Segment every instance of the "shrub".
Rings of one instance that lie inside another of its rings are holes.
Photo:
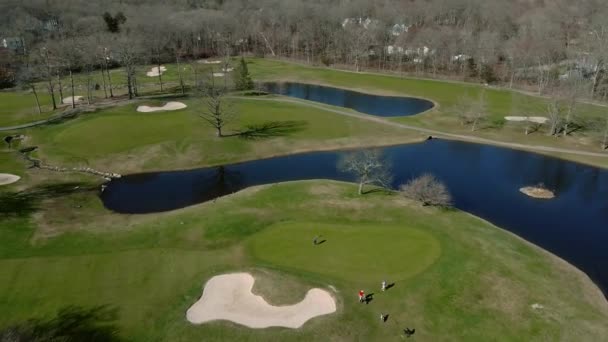
[[[430,174],[426,174],[413,179],[400,187],[401,194],[406,197],[419,202],[424,206],[432,205],[433,206],[450,207],[452,204],[452,198],[446,186],[440,181]]]

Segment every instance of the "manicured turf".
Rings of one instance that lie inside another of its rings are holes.
[[[402,280],[413,276],[428,268],[440,255],[440,244],[430,234],[410,228],[405,224],[401,226],[375,225],[346,225],[309,222],[294,222],[275,225],[256,235],[251,243],[253,255],[262,261],[279,267],[323,275],[329,278],[339,278],[351,281],[379,282],[383,279]],[[319,240],[323,243],[316,245],[311,243],[313,237],[319,234]]]
[[[117,328],[122,337],[137,341],[216,340],[258,341],[365,340],[396,340],[404,325],[416,328],[416,338],[423,340],[563,340],[599,340],[608,333],[606,305],[600,295],[592,290],[588,279],[534,247],[466,213],[425,208],[380,192],[357,197],[355,185],[336,182],[309,181],[282,184],[244,192],[209,203],[171,213],[139,216],[109,214],[83,194],[56,195],[51,202],[40,203],[32,214],[15,216],[9,212],[0,218],[0,233],[3,237],[0,252],[0,327],[28,318],[51,317],[60,308],[70,305],[85,307],[105,305],[118,310]],[[308,287],[334,285],[339,309],[336,314],[312,320],[299,330],[275,329],[254,330],[222,322],[193,327],[185,319],[185,311],[200,295],[205,280],[216,274],[252,269],[259,277],[270,271],[272,282],[262,281],[258,292],[283,304],[299,301]],[[328,239],[314,250],[308,230],[310,217]],[[357,303],[356,294],[360,288],[376,295],[368,305]],[[386,292],[378,291],[385,272],[387,280],[396,284]],[[40,238],[51,229],[70,230],[53,238]],[[363,268],[359,278],[349,266],[349,257]],[[378,318],[380,312],[390,313],[389,322],[382,324]],[[529,306],[538,302],[546,308],[537,312]],[[64,218],[67,212],[76,213],[69,223]],[[321,249],[337,251],[334,259]],[[383,255],[388,258],[386,264],[375,263]],[[262,251],[254,247],[269,246]]]
[[[58,309],[72,305],[86,308],[104,304],[118,310],[117,328],[120,335],[132,341],[230,341],[396,340],[404,326],[416,328],[416,340],[596,341],[608,336],[608,304],[591,282],[572,267],[509,234],[466,213],[422,207],[391,194],[376,192],[358,197],[355,185],[328,181],[293,182],[251,189],[208,203],[168,213],[144,215],[120,215],[107,212],[98,199],[98,179],[26,169],[16,156],[1,148],[0,169],[25,176],[23,181],[0,189],[0,328],[28,318],[51,318]],[[38,155],[48,161],[68,165],[86,165],[119,172],[139,172],[143,170],[189,168],[306,150],[419,139],[420,135],[300,105],[239,99],[234,101],[242,117],[227,129],[232,133],[249,125],[273,121],[304,122],[300,130],[252,141],[234,136],[219,139],[196,115],[199,104],[192,98],[182,99],[189,107],[178,112],[136,113],[134,104],[104,110],[55,125],[24,130],[29,144],[39,146]],[[299,330],[279,329],[253,330],[223,322],[194,327],[185,321],[185,310],[199,298],[204,282],[215,274],[248,270],[261,277],[259,291],[272,302],[289,303],[299,301],[307,288],[335,286],[339,312],[313,320]],[[400,120],[415,124],[467,130],[454,124],[454,115],[442,110],[468,90],[478,87],[313,69],[280,62],[254,59],[250,68],[258,79],[294,79],[376,91],[424,96],[439,101],[440,107],[431,113]],[[494,119],[508,111],[506,92],[490,91]],[[11,94],[11,108],[31,111],[30,94]],[[376,293],[368,306],[356,302],[356,292],[360,289]],[[381,279],[396,283],[388,292],[378,293]],[[322,233],[325,243],[312,247],[312,237]],[[474,133],[505,135],[500,128]],[[378,319],[380,312],[389,313],[389,322],[382,324]],[[533,303],[544,305],[542,310],[531,309]],[[121,70],[114,71],[118,83]]]
[[[372,137],[374,142],[406,142],[421,139],[422,135],[414,132],[404,132],[400,129],[376,123],[371,123],[296,104],[240,99],[233,99],[233,107],[239,118],[224,129],[225,134],[233,134],[247,129],[248,125],[261,124],[270,122],[292,124],[293,128],[282,132],[278,131],[257,139],[249,139],[237,136],[217,138],[213,129],[198,116],[202,104],[198,99],[177,99],[189,105],[185,110],[150,113],[140,113],[136,111],[137,105],[129,105],[106,110],[57,125],[25,130],[32,138],[29,142],[40,146],[40,152],[47,161],[80,165],[85,164],[122,173],[154,169],[160,170],[165,169],[190,168],[214,164],[225,163],[289,152],[300,149],[328,148],[332,146],[337,148],[354,144],[369,144]],[[144,103],[161,103],[148,101]]]

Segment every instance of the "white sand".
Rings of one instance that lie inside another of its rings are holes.
[[[147,72],[146,75],[150,77],[157,77],[167,71],[167,68],[164,66],[160,66],[160,68],[158,67],[154,67],[150,69],[151,70]]]
[[[225,73],[221,72],[214,72],[213,75],[215,77],[221,77],[225,76]]]
[[[201,62],[203,64],[219,64],[222,62],[218,60],[201,60],[203,61],[198,61]]]
[[[303,300],[296,304],[288,306],[273,306],[269,304],[260,296],[255,295],[251,292],[255,280],[250,273],[235,273],[216,276],[210,279],[204,287],[203,294],[201,298],[187,310],[186,317],[189,322],[196,324],[217,320],[226,320],[252,328],[282,327],[293,328],[298,328],[311,319],[315,317],[332,313],[336,311],[336,304],[333,298],[327,291],[316,288],[309,290]]]
[[[82,96],[76,96],[72,97],[71,96],[63,98],[63,103],[66,104],[72,104],[72,103],[74,100],[76,104],[77,103],[84,101],[84,97]]]
[[[222,68],[222,71],[225,72],[230,72],[234,70],[234,68]]]
[[[0,186],[5,185],[11,184],[16,182],[21,179],[20,178],[19,176],[11,174],[0,173]]]
[[[159,107],[155,107],[142,105],[137,107],[137,111],[140,112],[145,112],[168,111],[183,109],[187,107],[188,106],[183,103],[179,102],[168,102],[163,106]]]
[[[505,120],[510,121],[516,121],[518,122],[527,121],[542,124],[546,123],[549,119],[545,117],[535,116],[504,116]]]

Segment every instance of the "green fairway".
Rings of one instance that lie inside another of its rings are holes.
[[[417,328],[416,339],[428,341],[464,340],[546,341],[599,340],[608,335],[608,305],[596,286],[576,268],[504,231],[467,213],[420,206],[390,192],[375,191],[358,197],[356,184],[328,181],[291,182],[251,188],[206,203],[166,213],[122,215],[107,211],[99,199],[101,179],[87,175],[29,169],[16,152],[0,147],[0,171],[23,176],[19,182],[0,188],[0,328],[31,318],[51,318],[62,308],[73,306],[85,308],[106,305],[119,312],[115,324],[120,335],[132,341],[311,341],[315,340],[354,341],[396,340],[404,325]],[[170,99],[157,97],[142,99],[91,112],[53,124],[12,132],[26,135],[23,145],[39,147],[34,155],[55,166],[85,166],[125,174],[146,171],[194,168],[306,151],[335,149],[422,141],[427,135],[378,122],[335,113],[335,107],[283,102],[276,96],[245,97],[235,93],[229,98],[239,116],[225,128],[226,137],[221,138],[198,116],[202,109],[201,100],[191,95]],[[338,305],[337,313],[312,320],[300,329],[250,329],[221,321],[194,327],[185,320],[185,312],[200,296],[203,283],[216,274],[250,271],[258,280],[253,290],[272,303],[287,305],[297,302],[312,286],[332,290]],[[448,108],[467,92],[474,93],[482,89],[478,86],[342,72],[262,59],[251,59],[250,67],[257,80],[291,80],[332,85],[376,93],[420,96],[434,100],[439,107],[420,115],[389,120],[461,133],[467,131]],[[488,89],[493,126],[470,134],[518,142],[586,148],[590,146],[573,140],[532,134],[526,137],[504,125],[500,117],[510,112],[511,92]],[[0,124],[22,123],[33,116],[31,93],[0,93]],[[181,101],[189,107],[181,110],[151,113],[137,113],[137,105],[160,105],[168,101]],[[247,137],[241,132],[270,123],[285,128]],[[157,91],[157,79],[140,76],[145,67],[139,67],[140,85],[150,93]],[[368,305],[359,304],[355,294],[361,289],[376,295]],[[175,66],[168,64],[167,81],[176,82]],[[387,291],[380,292],[381,280],[396,284]],[[323,243],[313,247],[312,238],[320,233]],[[114,80],[121,83],[122,69],[113,71]],[[543,100],[532,98],[531,106],[544,107]],[[381,312],[391,315],[384,325],[378,318]],[[533,304],[543,305],[543,310],[532,309]]]
[[[251,243],[253,254],[261,261],[280,267],[324,275],[330,278],[334,277],[355,282],[374,283],[383,279],[400,280],[411,277],[423,271],[437,259],[440,253],[440,244],[430,234],[404,226],[346,225],[309,222],[302,223],[294,222],[275,225],[256,235]],[[311,243],[313,237],[318,234],[321,236],[319,240],[324,242],[316,246]]]
[[[38,204],[31,214],[5,212],[0,219],[0,233],[3,237],[0,252],[0,327],[29,318],[52,317],[57,310],[72,305],[85,308],[106,305],[118,311],[117,328],[121,335],[133,341],[220,340],[257,341],[282,340],[288,341],[333,340],[389,340],[398,338],[403,323],[415,327],[420,340],[488,340],[495,336],[507,341],[596,340],[607,334],[608,310],[600,292],[580,272],[508,233],[465,213],[424,208],[389,194],[377,193],[356,197],[356,185],[325,181],[305,181],[266,186],[248,190],[204,204],[169,213],[144,215],[121,215],[109,213],[100,206],[94,192],[57,195]],[[301,329],[251,329],[223,322],[193,326],[185,321],[185,311],[200,297],[203,284],[212,276],[235,271],[250,271],[261,280],[254,290],[273,303],[291,304],[299,301],[308,288],[335,286],[338,313],[311,320]],[[359,288],[376,295],[369,305],[361,305],[355,298]],[[313,234],[322,234],[326,242],[312,247]],[[380,281],[396,282],[387,292],[380,292]],[[390,313],[389,321],[384,325],[377,320],[380,312]],[[547,308],[536,312],[529,307],[535,302]],[[62,228],[69,231],[56,235]]]
[[[372,123],[297,104],[269,101],[257,101],[244,98],[231,99],[232,105],[239,117],[223,129],[227,137],[217,138],[213,129],[198,116],[202,105],[201,101],[193,98],[177,99],[189,106],[184,110],[148,113],[140,113],[135,110],[139,104],[127,105],[99,111],[62,124],[28,129],[24,132],[31,137],[30,143],[39,145],[41,155],[50,162],[77,165],[85,164],[122,173],[149,170],[183,169],[264,157],[301,150],[337,148],[375,144],[403,143],[422,140],[423,135],[376,123]],[[237,135],[251,125],[265,124],[274,123],[286,125],[287,129],[274,131],[258,138],[247,138]],[[147,101],[142,104],[162,105],[163,101]]]

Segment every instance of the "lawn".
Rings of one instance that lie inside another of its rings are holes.
[[[39,89],[39,98],[42,109],[42,114],[39,114],[33,94],[25,91],[21,92],[0,92],[0,127],[13,126],[26,123],[45,119],[56,113],[52,111],[51,100],[47,95],[45,90]]]
[[[10,240],[3,239],[0,263],[0,304],[3,309],[0,327],[31,317],[52,317],[56,310],[71,305],[87,308],[104,304],[118,311],[116,327],[122,336],[134,341],[225,340],[254,341],[283,340],[289,341],[332,340],[389,340],[397,338],[403,327],[416,328],[416,338],[422,340],[599,340],[608,333],[605,323],[608,315],[604,298],[580,272],[522,240],[466,213],[423,208],[393,195],[377,192],[361,197],[353,184],[325,181],[303,181],[254,188],[208,203],[169,213],[138,216],[112,214],[93,204],[73,209],[82,194],[66,194],[55,196],[56,204],[45,203],[30,215],[4,215],[0,220],[0,232],[21,231]],[[260,280],[254,291],[268,297],[269,301],[287,304],[299,301],[307,288],[335,286],[338,313],[309,321],[301,330],[272,329],[252,330],[222,321],[194,327],[185,320],[185,311],[200,295],[205,280],[215,275],[232,271],[252,271]],[[59,236],[32,240],[33,236],[68,210],[78,212],[80,226]],[[357,303],[356,294],[362,288],[375,297],[368,305]],[[312,231],[322,233],[327,242],[312,247]],[[378,290],[383,277],[396,285],[383,294]],[[383,324],[378,319],[380,312],[389,313],[389,321]],[[532,303],[541,303],[545,309],[538,311],[531,309]],[[360,278],[350,264],[361,266]]]
[[[106,211],[99,199],[98,178],[26,169],[16,154],[3,147],[0,153],[0,171],[24,175],[24,180],[0,189],[0,328],[30,318],[51,318],[59,310],[68,306],[87,308],[105,305],[119,312],[114,325],[121,336],[133,341],[233,341],[395,340],[404,327],[416,328],[416,339],[430,341],[459,340],[493,340],[516,341],[600,340],[608,335],[608,304],[594,284],[580,271],[534,246],[486,222],[464,212],[423,207],[392,194],[378,191],[358,197],[355,184],[327,181],[299,181],[252,188],[214,201],[166,213],[143,215],[120,215]],[[27,144],[39,146],[38,156],[49,162],[64,165],[85,165],[121,173],[201,167],[302,151],[411,142],[423,138],[417,133],[293,103],[276,102],[271,95],[262,101],[240,97],[231,99],[241,118],[227,127],[228,134],[269,122],[294,123],[296,128],[251,140],[237,135],[221,138],[197,116],[201,103],[193,97],[180,98],[189,108],[173,112],[137,113],[138,104],[162,104],[163,99],[148,99],[91,113],[56,124],[22,130],[28,137]],[[215,275],[235,271],[251,271],[259,280],[254,289],[273,303],[289,304],[300,300],[308,287],[335,287],[338,313],[312,320],[299,330],[275,329],[253,330],[222,321],[194,327],[185,320],[185,310],[199,298],[204,281]],[[435,100],[440,107],[423,115],[395,120],[415,124],[465,131],[446,109],[465,93],[480,91],[477,86],[338,72],[255,58],[249,66],[257,79],[310,81],[380,93],[416,95]],[[0,93],[12,104],[0,106],[5,122],[21,122],[31,111],[30,93]],[[509,92],[488,89],[494,120],[507,112],[511,101]],[[368,305],[357,303],[356,292],[362,288],[375,297]],[[509,139],[499,127],[473,133]],[[385,293],[378,292],[382,279],[396,284]],[[313,247],[311,238],[320,233],[325,242]],[[548,143],[546,136],[534,135],[535,143]],[[379,322],[379,313],[389,313],[388,323]],[[565,139],[552,138],[559,147]],[[541,304],[544,309],[533,309],[531,304]],[[173,78],[172,64],[166,78]],[[120,82],[120,70],[112,71]],[[150,89],[157,87],[150,78]]]
[[[214,130],[197,115],[202,105],[199,100],[193,98],[177,99],[187,104],[188,108],[176,111],[148,113],[138,113],[135,108],[142,103],[160,105],[160,101],[148,101],[104,110],[59,124],[25,130],[25,134],[31,136],[30,143],[39,146],[39,154],[50,162],[78,165],[84,164],[121,173],[154,170],[190,168],[264,157],[301,150],[340,148],[355,146],[417,141],[422,139],[423,135],[376,123],[372,123],[297,104],[268,101],[256,101],[243,98],[232,99],[232,109],[239,114],[237,119],[223,130],[229,137],[217,138]],[[283,131],[274,131],[265,136],[250,138],[229,135],[246,130],[248,126],[270,122],[292,125],[290,129]]]
[[[413,229],[407,226],[369,225],[346,225],[311,222],[291,222],[269,227],[255,237],[251,243],[252,254],[262,262],[288,269],[321,274],[329,278],[334,278],[367,284],[380,283],[384,278],[394,281],[407,279],[423,271],[433,263],[440,255],[439,242],[426,232]],[[310,239],[319,234],[321,243],[313,246]]]

